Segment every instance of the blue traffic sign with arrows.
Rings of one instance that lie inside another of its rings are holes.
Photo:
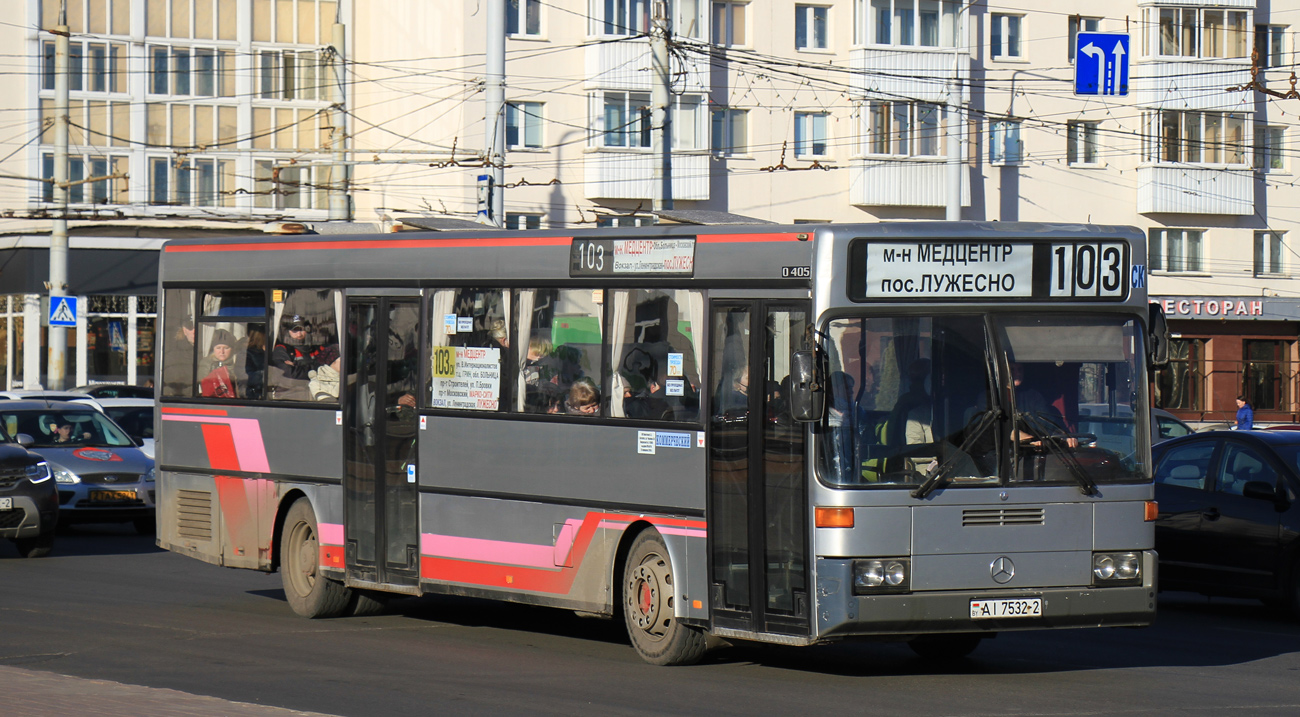
[[[1081,32],[1077,34],[1075,61],[1075,95],[1101,95],[1128,96],[1130,34],[1124,33]]]

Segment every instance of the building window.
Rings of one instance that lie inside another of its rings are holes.
[[[1149,246],[1150,252],[1149,261],[1152,271],[1183,272],[1202,272],[1202,248],[1203,230],[1175,229],[1150,229]]]
[[[941,152],[940,144],[942,108],[938,104],[915,102],[889,101],[873,101],[868,104],[867,154],[901,156],[939,156]]]
[[[1285,57],[1284,42],[1287,26],[1275,25],[1255,25],[1255,48],[1258,58],[1259,68],[1282,67],[1287,65]]]
[[[540,36],[540,16],[541,0],[507,0],[506,17],[506,31],[508,35],[523,36]]]
[[[1098,163],[1097,138],[1099,123],[1094,121],[1068,121],[1067,126],[1068,137],[1067,144],[1067,160],[1070,165],[1094,165]]]
[[[1020,15],[999,13],[991,13],[990,24],[991,28],[990,57],[994,59],[1017,59],[1023,57],[1022,44],[1022,28],[1024,17]]]
[[[747,45],[746,18],[748,3],[736,2],[713,2],[713,44],[728,47]]]
[[[705,117],[700,96],[682,95],[673,97],[672,144],[673,150],[686,150],[705,149],[705,136],[706,128],[703,124]]]
[[[74,154],[68,157],[68,181],[97,180],[68,186],[68,201],[72,204],[127,204],[129,200],[127,175],[129,163],[127,156],[84,155]],[[41,157],[41,178],[52,181],[54,170],[54,155],[44,152]],[[53,202],[53,186],[51,182],[43,182],[42,201]]]
[[[651,10],[652,0],[604,0],[604,35],[635,35],[647,33],[650,28]]]
[[[254,206],[258,208],[291,209],[306,209],[319,208],[318,202],[325,202],[327,195],[325,191],[316,192],[317,182],[313,182],[313,168],[300,166],[277,165],[272,160],[254,160]]]
[[[1254,235],[1254,253],[1253,270],[1255,276],[1268,275],[1281,275],[1285,273],[1283,256],[1284,240],[1285,233],[1278,231],[1257,231]]]
[[[1284,128],[1280,126],[1268,126],[1258,125],[1255,130],[1254,167],[1264,171],[1280,171],[1285,169],[1284,154]]]
[[[1205,347],[1207,342],[1203,339],[1184,339],[1170,339],[1168,364],[1156,372],[1154,403],[1157,408],[1170,409],[1204,410]]]
[[[795,23],[796,49],[804,50],[815,49],[828,49],[828,24],[829,8],[823,6],[795,5]]]
[[[511,230],[536,230],[541,228],[542,218],[542,214],[512,213],[507,213],[505,220],[505,228]]]
[[[506,140],[507,148],[512,149],[526,148],[531,149],[540,149],[542,145],[542,103],[536,102],[515,102],[506,104]]]
[[[608,92],[604,94],[602,136],[604,147],[624,147],[647,148],[651,147],[651,114],[649,93],[630,93]]]
[[[152,94],[182,96],[234,96],[233,60],[231,51],[212,48],[174,48],[151,46],[148,51],[149,65],[148,91]]]
[[[958,35],[958,20],[961,3],[954,0],[855,0],[855,43],[896,46],[955,47]]]
[[[1152,139],[1148,149],[1148,161],[1167,163],[1217,164],[1241,165],[1246,163],[1245,115],[1230,113],[1180,111],[1171,110],[1148,114],[1148,137]]]
[[[990,121],[989,162],[994,165],[1018,165],[1022,160],[1021,121],[1005,120]]]
[[[811,113],[807,112],[797,112],[795,116],[795,157],[819,157],[826,156],[828,152],[828,113],[820,112]]]
[[[1289,362],[1291,342],[1270,340],[1243,340],[1243,359],[1242,391],[1255,410],[1289,410],[1288,384],[1290,379]]]
[[[291,51],[272,50],[259,52],[259,96],[264,99],[293,100],[316,100],[321,80],[330,76],[326,65],[317,51]]]
[[[1159,57],[1239,58],[1248,57],[1248,12],[1217,8],[1173,7],[1143,8],[1144,25],[1157,35],[1153,45]]]
[[[711,147],[714,152],[721,155],[744,155],[747,151],[747,110],[729,108],[713,110],[711,114]]]
[[[1068,17],[1068,63],[1074,63],[1077,52],[1077,36],[1079,32],[1095,32],[1099,31],[1100,23],[1100,18],[1094,17],[1084,17],[1076,15]]]

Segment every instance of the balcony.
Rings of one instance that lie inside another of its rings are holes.
[[[954,74],[954,54],[951,49],[899,47],[853,48],[850,53],[850,65],[852,72],[852,94],[856,97],[872,96],[887,99],[910,99],[927,102],[944,102],[948,100],[948,85]],[[960,82],[963,102],[969,100],[967,89],[970,85],[970,55],[960,51],[956,53],[957,77]]]
[[[653,78],[649,41],[644,38],[632,38],[614,42],[605,42],[587,45],[585,52],[585,70],[587,79],[585,85],[589,89],[613,89],[641,92],[651,92]],[[672,55],[670,60],[675,92],[693,94],[706,93],[709,86],[709,64],[705,57],[692,56],[683,61],[678,55]]]
[[[1233,215],[1246,216],[1254,214],[1254,171],[1247,168],[1213,168],[1184,165],[1147,165],[1138,168],[1138,212],[1143,214],[1162,213]]]
[[[658,157],[648,152],[638,152],[599,150],[589,150],[584,156],[584,185],[586,199],[633,199],[651,201],[654,196],[654,167]],[[673,200],[700,201],[709,199],[709,168],[710,157],[707,152],[694,153],[674,153],[672,158]]]
[[[1133,99],[1142,108],[1201,111],[1248,112],[1253,110],[1253,91],[1226,92],[1224,88],[1242,85],[1250,81],[1250,60],[1246,58],[1226,59],[1194,59],[1186,60],[1168,59],[1140,62],[1133,65],[1130,83]]]
[[[946,207],[947,202],[946,162],[941,161],[902,161],[853,159],[849,164],[850,187],[850,203],[861,206]],[[970,167],[963,165],[961,171],[961,206],[970,206]]]

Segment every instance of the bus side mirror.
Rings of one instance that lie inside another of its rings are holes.
[[[792,419],[801,422],[819,421],[824,411],[825,393],[818,376],[816,354],[812,351],[797,351],[792,354],[789,403]]]
[[[1159,304],[1152,303],[1148,305],[1149,311],[1148,334],[1149,361],[1152,367],[1162,367],[1167,365],[1169,360],[1169,354],[1170,334],[1165,316],[1162,308]]]

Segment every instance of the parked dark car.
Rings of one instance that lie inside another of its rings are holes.
[[[85,394],[97,399],[104,398],[143,398],[150,399],[155,398],[155,389],[151,387],[137,386],[122,384],[98,384],[79,387],[72,389],[73,392]]]
[[[23,557],[40,557],[48,554],[53,547],[59,509],[57,489],[50,466],[40,457],[28,451],[0,428],[0,522],[0,538],[9,538]]]
[[[1207,594],[1258,598],[1287,603],[1300,618],[1300,508],[1296,507],[1300,490],[1300,431],[1218,431],[1196,434],[1163,442],[1153,449],[1159,516],[1155,528],[1161,588],[1189,590]]]

